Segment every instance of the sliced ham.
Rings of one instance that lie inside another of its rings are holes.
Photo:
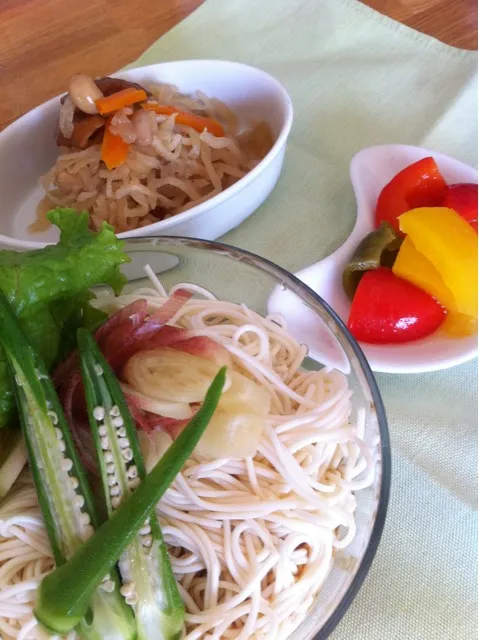
[[[95,333],[95,337],[97,341],[101,341],[105,337],[113,330],[121,325],[126,326],[126,323],[130,325],[132,330],[144,322],[147,315],[147,307],[148,307],[146,299],[139,299],[121,309],[111,316],[99,327]]]
[[[138,405],[136,399],[132,396],[126,394],[125,398],[127,402],[130,413],[138,429],[147,433],[154,431],[165,431],[174,439],[178,436],[189,421],[190,420],[179,420],[174,418],[164,417],[142,409]]]
[[[168,323],[192,296],[192,292],[182,289],[178,289],[171,295],[161,308],[157,310],[145,319],[145,321],[135,330],[135,339],[145,341]]]
[[[140,351],[164,347],[169,347],[211,360],[219,364],[231,364],[230,353],[222,346],[207,336],[192,336],[189,330],[172,326],[167,324],[191,297],[191,292],[180,289],[170,296],[163,306],[148,316],[148,305],[146,299],[139,299],[115,313],[95,332],[95,338],[105,357],[118,375],[131,356]],[[90,430],[87,426],[83,386],[81,382],[80,364],[78,352],[74,351],[54,372],[53,377],[56,386],[60,388],[60,395],[67,419],[70,424],[75,444],[83,462],[90,471],[96,472],[96,457]],[[176,438],[188,421],[162,416],[142,409],[135,397],[126,394],[125,397],[132,417],[136,424],[137,428],[147,433],[158,430],[167,432],[172,438]]]
[[[86,415],[85,407],[84,394],[80,371],[78,370],[69,375],[61,390],[60,397],[63,407],[66,419],[69,425],[73,440],[79,455],[84,466],[91,472],[96,474],[98,470],[96,454],[92,436]]]
[[[150,338],[165,328],[165,324],[172,319],[185,303],[192,296],[191,292],[184,290],[177,290],[170,297],[162,307],[149,316],[132,331],[129,336],[119,335],[118,331],[113,334],[109,334],[104,343],[99,344],[105,356],[114,370],[117,371],[136,353],[144,349]]]
[[[182,306],[191,296],[190,292],[178,289],[159,310],[149,316],[147,314],[147,300],[139,299],[120,310],[107,319],[104,324],[99,327],[95,333],[95,338],[101,350],[114,369],[120,366],[137,350],[135,346],[137,343],[139,349],[143,348],[143,344],[160,329],[180,310]],[[53,374],[53,380],[56,386],[61,385],[70,372],[79,368],[79,359],[76,349],[64,362],[57,366]]]
[[[220,365],[231,366],[231,357],[227,349],[217,342],[206,336],[194,336],[183,340],[173,341],[169,346],[174,349],[213,361]]]
[[[183,341],[189,338],[189,332],[187,329],[176,327],[169,325],[165,325],[147,340],[144,344],[143,349],[151,349],[172,346],[174,343]]]
[[[95,339],[104,353],[103,342],[111,331],[121,328],[121,333],[124,337],[129,334],[138,326],[143,322],[147,314],[147,301],[144,299],[138,299],[129,305],[118,311],[107,319],[95,332]],[[56,387],[61,386],[73,370],[80,368],[78,352],[74,350],[63,363],[58,365],[52,375],[53,381]]]

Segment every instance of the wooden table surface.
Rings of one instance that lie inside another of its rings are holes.
[[[36,105],[64,91],[69,77],[75,72],[82,71],[97,76],[112,73],[138,57],[147,47],[201,4],[202,0],[0,0],[0,96],[0,130],[10,122]],[[366,4],[391,17],[454,46],[477,50],[477,0],[364,0]]]

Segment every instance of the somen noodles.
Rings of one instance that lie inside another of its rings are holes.
[[[182,284],[169,291],[189,289],[198,295],[184,304],[169,324],[187,329],[189,337],[207,336],[226,348],[234,370],[253,381],[270,397],[270,411],[264,418],[256,454],[245,458],[207,458],[195,452],[160,502],[157,511],[186,609],[186,640],[255,639],[284,640],[301,624],[331,569],[336,550],[345,548],[355,536],[356,492],[372,484],[375,470],[375,455],[371,443],[365,443],[365,409],[352,410],[347,379],[342,373],[326,368],[314,372],[300,369],[307,351],[288,332],[283,320],[276,316],[262,317],[243,305],[218,300],[198,286]],[[40,577],[54,567],[31,478],[24,472],[0,507],[0,635],[4,640],[41,637],[31,611]],[[147,299],[150,310],[162,307],[167,296],[156,277],[154,287],[114,298],[106,294],[95,303],[109,314],[139,298]],[[171,440],[166,432],[139,432],[147,466],[153,465]]]

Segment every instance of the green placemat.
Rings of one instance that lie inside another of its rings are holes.
[[[352,0],[210,0],[153,46],[132,67],[175,59],[214,58],[235,60],[258,66],[275,75],[290,92],[296,113],[282,177],[268,201],[240,227],[225,236],[225,241],[265,256],[294,272],[326,256],[342,243],[354,226],[355,203],[348,175],[350,158],[360,148],[381,143],[417,144],[449,154],[472,165],[477,163],[477,54],[454,49],[388,19]],[[332,635],[333,640],[463,640],[477,637],[476,597],[477,540],[476,493],[477,375],[475,362],[443,372],[411,376],[378,374],[377,378],[389,417],[393,454],[393,483],[389,514],[380,550],[366,582],[343,621]]]

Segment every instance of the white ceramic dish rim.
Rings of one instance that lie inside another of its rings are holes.
[[[242,190],[259,176],[263,170],[276,156],[285,144],[291,130],[293,119],[293,106],[290,96],[282,84],[273,76],[262,69],[241,63],[232,61],[208,59],[187,60],[171,61],[139,67],[111,74],[111,77],[126,79],[137,79],[136,75],[157,70],[168,65],[183,66],[198,66],[208,64],[213,64],[221,66],[246,69],[250,72],[267,78],[268,82],[274,84],[283,98],[286,113],[286,117],[279,133],[271,149],[254,168],[232,185],[215,196],[186,211],[166,220],[141,228],[142,235],[149,235],[145,232],[155,224],[154,234],[161,234],[174,226],[178,222],[185,222],[224,202]],[[63,94],[60,94],[35,107],[21,116],[0,133],[0,145],[4,138],[15,135],[18,127],[22,126],[22,119],[33,117],[53,103],[58,102]],[[13,237],[0,234],[0,243],[19,249],[30,249],[41,248],[51,243],[39,242],[27,240],[18,240]],[[119,239],[123,239],[136,237],[135,230],[131,232],[123,232],[118,234]]]

